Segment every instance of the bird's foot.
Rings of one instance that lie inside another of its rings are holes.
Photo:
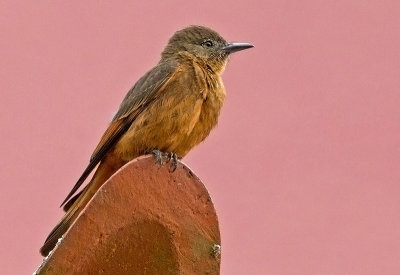
[[[177,169],[178,165],[178,162],[181,158],[175,153],[171,152],[165,153],[157,149],[155,149],[151,152],[154,156],[157,164],[161,166],[163,165],[163,158],[165,157],[167,158],[167,162],[171,162],[171,167],[170,171],[173,172]]]
[[[154,149],[152,152],[152,153],[154,156],[157,164],[161,165],[159,166],[163,165],[163,154],[160,150]]]
[[[168,162],[172,161],[171,162],[171,167],[170,172],[174,172],[177,168],[178,164],[178,160],[181,158],[175,153],[170,152],[169,154],[168,152],[168,158],[169,158]]]

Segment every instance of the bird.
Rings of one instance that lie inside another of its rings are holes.
[[[172,154],[173,158],[182,158],[195,146],[204,140],[216,125],[226,94],[221,77],[229,58],[232,53],[254,47],[249,43],[229,43],[215,31],[207,27],[193,25],[174,32],[161,54],[161,59],[154,67],[141,77],[125,96],[116,113],[90,158],[89,164],[61,205],[66,212],[61,220],[50,233],[39,251],[44,256],[48,255],[55,246],[57,242],[77,218],[79,214],[96,192],[118,169],[128,162],[144,154],[155,153],[156,159],[160,160],[160,152],[167,152]],[[92,171],[95,171],[89,183],[79,192],[75,194],[85,181]]]

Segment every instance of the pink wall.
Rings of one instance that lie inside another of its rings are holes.
[[[204,24],[216,29],[229,40],[252,42],[257,48],[234,55],[224,75],[228,96],[218,127],[204,144],[195,149],[185,160],[206,184],[214,200],[220,219],[223,241],[222,274],[400,274],[400,1],[337,1],[200,1],[196,3],[177,1],[128,1],[122,2],[94,1],[84,6],[80,2],[28,1],[18,4],[13,1],[0,1],[0,126],[1,132],[0,155],[0,264],[3,274],[30,274],[41,261],[38,250],[50,230],[63,214],[58,206],[83,170],[93,149],[125,93],[141,75],[157,62],[162,48],[174,30],[192,24]]]

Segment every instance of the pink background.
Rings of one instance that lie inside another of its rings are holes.
[[[223,241],[222,274],[400,274],[400,1],[365,0],[361,1],[281,1],[193,1],[170,1],[88,1],[83,2],[59,1],[0,1],[0,121],[1,125],[0,160],[0,261],[2,274],[31,274],[41,261],[38,250],[48,233],[63,214],[58,206],[86,166],[90,155],[123,97],[136,80],[158,61],[161,50],[174,30],[192,24],[204,24],[217,30],[229,41],[253,42],[256,48],[235,54],[228,65],[224,78],[228,96],[217,128],[205,142],[190,153],[184,160],[204,182],[210,191],[219,215]]]

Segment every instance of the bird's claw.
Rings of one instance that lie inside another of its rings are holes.
[[[155,149],[152,152],[153,156],[154,155],[157,165],[158,163],[161,167],[163,164],[163,157],[167,156],[167,162],[171,162],[171,167],[170,172],[174,172],[177,168],[178,166],[178,160],[181,158],[175,153],[170,152],[168,153],[164,153],[159,150]]]
[[[169,160],[167,161],[171,161],[171,167],[170,172],[174,172],[177,169],[178,163],[179,156],[178,158],[177,154],[171,152],[171,153],[168,154],[168,156]]]
[[[159,150],[156,149],[152,151],[152,154],[154,155],[157,165],[158,163],[161,167],[163,164],[163,153]]]

